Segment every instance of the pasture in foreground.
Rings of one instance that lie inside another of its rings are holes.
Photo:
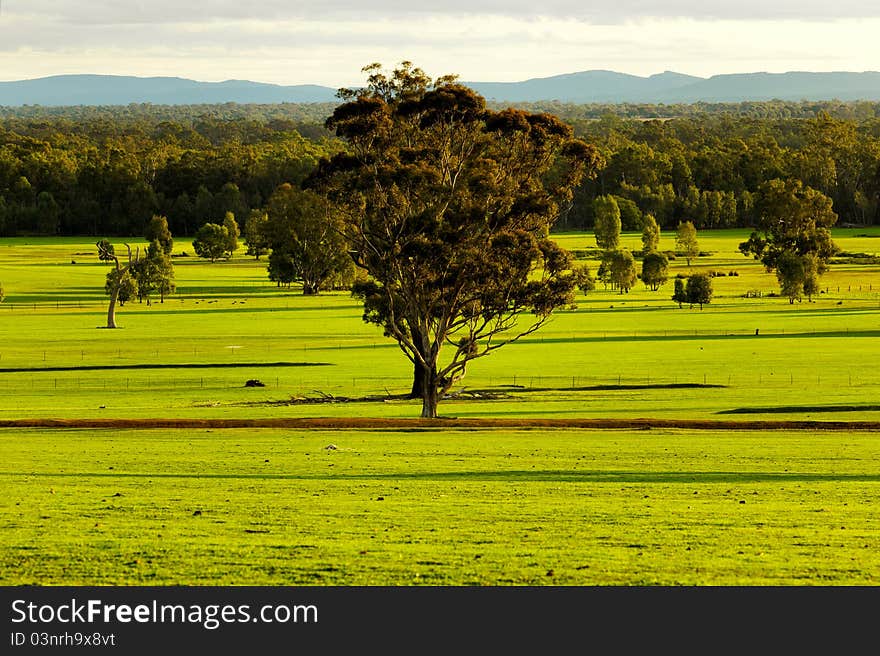
[[[513,585],[811,585],[873,585],[880,582],[880,522],[875,511],[880,491],[880,442],[874,433],[624,431],[424,431],[394,432],[239,430],[203,431],[5,431],[0,434],[4,456],[0,481],[4,535],[0,557],[3,584]]]

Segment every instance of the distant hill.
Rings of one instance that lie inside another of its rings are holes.
[[[464,82],[488,99],[500,102],[530,102],[554,100],[575,103],[657,102],[658,98],[685,88],[704,79],[667,71],[647,78],[603,70],[587,71],[510,83],[486,82]]]
[[[774,99],[795,101],[806,100],[880,100],[880,72],[838,72],[824,73],[802,72],[790,72],[781,74],[761,73],[717,75],[674,90],[667,91],[658,95],[657,102],[739,102],[745,100],[769,100]]]
[[[653,103],[734,102],[776,99],[793,101],[808,100],[880,100],[880,72],[808,72],[729,74],[702,78],[669,72],[643,77],[602,70],[591,70],[517,82],[464,82],[489,99],[498,102],[518,102],[557,101],[571,103]],[[159,105],[237,103],[244,104],[308,103],[336,102],[335,88],[314,85],[286,86],[239,80],[211,83],[172,77],[149,77],[86,75],[63,75],[30,80],[0,82],[0,106],[36,105],[53,106],[76,105],[125,105],[133,103],[149,103]]]
[[[12,106],[29,105],[61,106],[66,105],[125,105],[133,103],[146,103],[166,105],[233,103],[256,104],[327,102],[335,101],[336,89],[314,85],[284,86],[240,80],[231,80],[217,83],[201,82],[175,77],[156,77],[144,78],[125,76],[85,75],[63,75],[30,80],[0,83],[0,105]]]

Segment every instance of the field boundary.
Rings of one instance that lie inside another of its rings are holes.
[[[256,368],[312,367],[333,366],[332,363],[320,362],[233,362],[229,363],[151,363],[116,365],[94,365],[4,368],[0,368],[0,373],[36,373],[59,372],[97,371],[132,370],[198,369],[231,368]]]
[[[280,428],[306,430],[384,430],[391,431],[469,429],[539,429],[543,428],[609,430],[621,429],[640,430],[669,428],[703,431],[720,430],[731,431],[804,430],[847,432],[861,432],[880,431],[880,421],[850,421],[780,420],[739,421],[641,418],[626,419],[600,418],[440,418],[433,420],[414,418],[348,418],[315,417],[309,418],[208,419],[170,418],[114,419],[60,419],[40,418],[9,420],[0,420],[0,428],[112,429],[201,429]]]

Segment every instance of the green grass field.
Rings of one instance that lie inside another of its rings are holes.
[[[0,543],[0,581],[4,584],[567,584],[874,585],[880,577],[880,531],[874,510],[880,498],[880,432],[743,431],[437,430],[384,431],[197,430],[61,430],[0,428],[3,539]],[[396,395],[408,391],[410,367],[396,346],[360,320],[360,306],[343,291],[308,298],[268,283],[263,263],[240,255],[227,264],[175,257],[178,293],[161,304],[128,303],[118,312],[119,331],[105,330],[104,273],[89,239],[0,239],[0,280],[8,297],[0,306],[0,419],[107,418],[417,417],[419,402],[394,399],[342,402],[343,398]],[[581,297],[537,333],[472,365],[455,398],[441,402],[440,413],[449,417],[486,417],[759,419],[880,422],[880,266],[853,262],[832,265],[814,302],[794,304],[775,296],[776,278],[735,250],[745,231],[700,234],[704,253],[689,269],[738,273],[714,279],[715,300],[701,311],[672,303],[672,281],[655,293],[640,286],[627,295],[601,289]],[[836,230],[835,239],[846,252],[880,255],[880,229]],[[592,236],[565,234],[558,241],[575,252],[593,247]],[[331,395],[339,402],[285,405],[277,402]],[[672,263],[672,275],[689,270],[681,257]],[[264,381],[264,388],[245,388],[250,377]],[[673,236],[665,233],[660,248],[673,249]],[[707,385],[685,389],[663,387],[684,383]],[[634,233],[623,244],[638,247]]]
[[[663,431],[304,432],[262,430],[171,433],[156,431],[34,431],[4,435],[3,491],[5,500],[2,566],[4,583],[53,584],[522,585],[880,584],[880,520],[876,512],[880,483],[878,434],[735,433],[716,435]]]

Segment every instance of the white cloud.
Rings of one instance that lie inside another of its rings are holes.
[[[592,2],[581,0],[483,0],[446,0],[442,3],[407,0],[329,0],[313,1],[263,0],[257,3],[246,3],[239,0],[204,0],[189,3],[169,0],[4,0],[6,15],[26,14],[65,21],[92,24],[153,23],[223,20],[344,19],[362,20],[397,19],[415,15],[486,15],[522,17],[574,18],[596,23],[619,22],[649,17],[712,19],[779,19],[822,20],[846,18],[869,18],[878,16],[876,4],[867,0],[838,0],[832,3],[825,0],[738,0],[618,0],[612,2]]]
[[[0,24],[0,79],[9,80],[64,73],[96,73],[138,75],[172,75],[210,81],[239,78],[284,84],[309,83],[340,86],[362,83],[361,66],[377,60],[390,67],[406,58],[433,75],[455,73],[470,81],[511,81],[591,69],[608,69],[647,76],[667,69],[702,76],[734,72],[805,70],[868,70],[880,67],[880,17],[826,21],[782,20],[702,20],[695,18],[641,18],[637,20],[593,22],[571,18],[524,17],[526,2],[469,3],[486,11],[498,6],[498,14],[480,13],[385,16],[381,9],[412,4],[392,1],[373,3],[374,13],[360,21],[327,18],[356,4],[339,0],[326,0],[324,16],[316,15],[317,3],[263,1],[255,10],[247,3],[213,0],[189,5],[158,0],[151,2],[4,0]],[[549,0],[540,4],[546,13],[571,13],[584,2]],[[660,2],[621,0],[612,6],[636,8],[644,15]],[[735,5],[743,15],[758,14],[759,2],[745,0]],[[670,12],[692,8],[691,2],[661,3]],[[700,12],[730,7],[732,3],[708,2]],[[841,1],[844,10],[864,9],[864,3]],[[820,2],[799,3],[807,12],[820,9]],[[768,3],[777,12],[796,3]],[[292,11],[315,16],[306,20],[289,16]],[[464,8],[463,0],[451,0],[446,6]]]

